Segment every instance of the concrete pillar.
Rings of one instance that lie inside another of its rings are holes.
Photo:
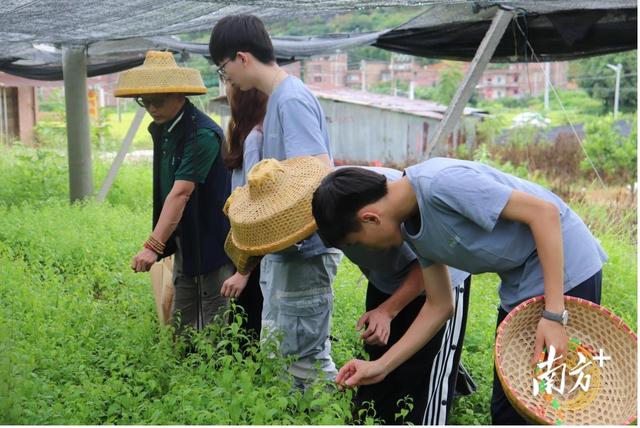
[[[91,151],[90,126],[88,106],[86,52],[86,46],[66,46],[63,50],[63,69],[65,97],[68,151],[70,198],[71,202],[77,201],[90,197],[93,192],[93,184]]]

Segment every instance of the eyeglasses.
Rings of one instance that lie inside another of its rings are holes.
[[[218,67],[216,71],[219,77],[222,81],[225,81],[227,77],[225,68],[227,64],[235,59],[235,55],[227,60],[224,63]]]
[[[151,106],[155,108],[159,109],[163,107],[166,100],[166,97],[149,98],[146,98],[139,96],[135,98],[136,103],[141,107],[148,109],[150,105]]]

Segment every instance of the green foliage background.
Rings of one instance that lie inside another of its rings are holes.
[[[225,328],[213,327],[191,338],[197,351],[185,356],[183,343],[173,344],[171,330],[158,326],[149,278],[131,271],[128,264],[150,229],[150,164],[124,164],[106,203],[67,204],[66,158],[55,150],[31,149],[16,146],[0,148],[0,257],[0,385],[0,424],[351,424],[350,392],[340,392],[330,385],[319,384],[304,394],[294,389],[284,373],[285,360],[271,356],[276,350],[272,344],[261,350],[254,345],[246,356],[239,352],[238,344],[244,341],[237,321]],[[456,400],[450,422],[454,424],[488,424],[492,373],[492,348],[496,314],[498,277],[490,273],[473,277],[468,325],[462,360],[478,385],[477,393]],[[635,208],[617,209],[579,204],[574,206],[601,241],[610,258],[604,269],[603,303],[635,329],[637,321],[637,267],[635,235],[624,225],[635,216]],[[363,311],[366,284],[356,266],[344,259],[334,286],[333,356],[339,366],[362,351],[354,324]],[[94,175],[98,184],[106,174],[109,164],[96,160]],[[376,423],[375,415],[365,407],[360,414],[366,424]],[[407,410],[407,404],[401,404],[397,414]]]

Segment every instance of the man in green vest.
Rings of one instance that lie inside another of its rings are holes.
[[[234,271],[224,251],[224,241],[229,230],[229,224],[222,210],[230,191],[230,176],[222,161],[221,150],[223,131],[214,121],[195,107],[186,96],[203,94],[207,91],[198,70],[176,66],[172,53],[149,51],[143,65],[124,72],[120,76],[115,93],[117,97],[133,97],[154,118],[148,129],[153,141],[153,230],[143,247],[133,258],[131,266],[135,272],[147,272],[156,261],[175,254],[173,274],[175,296],[172,314],[179,330],[189,325],[199,330],[227,308],[229,300],[219,294],[223,283]]]

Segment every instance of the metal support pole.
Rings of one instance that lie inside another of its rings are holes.
[[[393,52],[391,53],[390,66],[391,87],[391,95],[395,96],[397,95],[396,80],[394,71],[395,63],[394,59],[395,57]]]
[[[460,120],[465,106],[469,100],[475,87],[486,67],[512,18],[512,12],[499,9],[493,19],[491,25],[481,43],[462,82],[448,107],[444,117],[436,130],[427,156],[430,157],[437,146],[443,142],[452,131],[454,127]]]
[[[622,64],[618,64],[615,66],[607,63],[607,67],[615,71],[616,75],[615,93],[614,98],[614,118],[616,118],[618,114],[619,106],[620,81],[622,68]]]
[[[408,94],[409,99],[413,100],[415,97],[415,80],[417,76],[417,73],[415,69],[415,59],[412,55],[411,60],[411,79],[409,83]]]
[[[69,174],[70,198],[72,202],[90,197],[93,192],[92,163],[88,104],[86,55],[86,46],[68,46],[63,49],[63,69],[65,96]]]
[[[361,89],[362,91],[366,91],[366,62],[365,60],[361,60],[360,69],[361,67]]]
[[[551,72],[550,65],[552,65],[548,62],[546,63],[545,64],[545,72],[544,70],[545,78],[545,82],[544,103],[544,108],[545,110],[549,110],[549,98],[550,82],[551,78],[550,74]]]
[[[620,91],[620,85],[622,66],[621,64],[617,64],[616,75],[615,97],[614,102],[614,118],[616,118],[618,114],[619,109]]]
[[[119,151],[114,159],[109,171],[97,196],[97,200],[100,202],[104,201],[115,179],[127,153],[144,117],[145,109],[141,108],[138,108],[120,148]]]

